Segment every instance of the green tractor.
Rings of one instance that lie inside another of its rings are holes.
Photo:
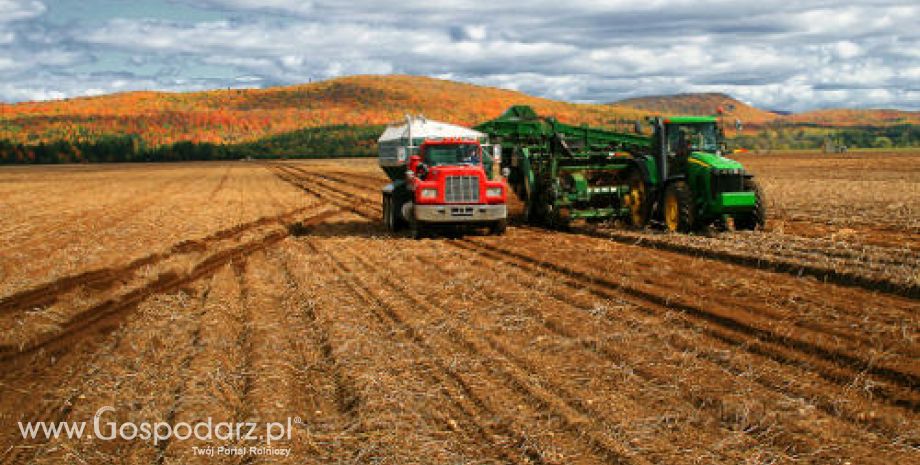
[[[562,229],[578,218],[593,223],[622,218],[638,228],[652,223],[662,224],[672,232],[691,232],[713,224],[725,227],[733,223],[736,229],[761,229],[765,223],[765,207],[763,194],[750,173],[746,172],[740,162],[723,157],[722,132],[715,116],[656,117],[647,119],[652,127],[651,136],[637,133],[626,133],[561,123],[552,118],[540,118],[529,106],[513,106],[498,118],[478,125],[475,129],[488,135],[493,144],[500,145],[502,170],[512,189],[525,204],[524,213],[526,222]]]

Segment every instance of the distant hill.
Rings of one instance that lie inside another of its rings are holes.
[[[406,113],[423,114],[430,118],[469,126],[496,117],[513,104],[531,104],[540,114],[557,116],[560,120],[597,125],[612,125],[618,120],[642,118],[646,112],[622,106],[576,104],[535,97],[513,91],[424,77],[393,75],[388,76],[350,76],[310,84],[262,89],[222,90],[183,93],[133,92],[56,101],[0,104],[0,138],[25,143],[63,139],[92,139],[107,135],[137,134],[147,145],[155,146],[184,140],[219,143],[239,143],[306,128],[345,124],[354,125],[377,125],[402,120]]]
[[[790,115],[785,120],[796,123],[812,123],[822,125],[847,127],[848,126],[885,126],[907,124],[920,125],[920,112],[889,109],[825,109]]]
[[[760,125],[771,122],[781,122],[793,124],[812,124],[843,127],[858,126],[888,126],[902,124],[920,124],[920,112],[916,112],[886,109],[833,109],[819,110],[801,113],[794,113],[786,111],[769,111],[760,109],[744,103],[724,93],[685,93],[672,95],[652,96],[633,98],[616,101],[614,105],[630,107],[663,114],[714,114],[717,108],[722,107],[727,111],[732,107],[731,115],[737,117],[747,124]]]
[[[747,123],[764,123],[780,118],[778,114],[753,107],[723,93],[685,93],[681,94],[662,96],[652,96],[633,98],[618,101],[613,104],[617,105],[631,107],[658,113],[676,115],[708,115],[715,114],[718,108],[722,107],[725,111]]]

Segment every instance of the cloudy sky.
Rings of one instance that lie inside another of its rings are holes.
[[[606,102],[634,96],[720,90],[764,108],[795,111],[829,107],[887,107],[920,111],[920,5],[916,1],[656,0],[527,0],[515,5],[502,1],[406,0],[392,2],[265,0],[0,0],[0,100],[9,102],[59,98],[139,89],[190,90],[223,87],[261,87],[314,81],[342,75],[395,73],[432,76],[519,90],[544,97],[584,102]]]

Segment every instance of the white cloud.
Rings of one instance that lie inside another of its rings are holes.
[[[0,0],[0,23],[19,21],[36,17],[41,15],[48,9],[42,2],[34,0]]]
[[[532,94],[570,100],[604,102],[632,96],[698,91],[725,91],[766,108],[799,110],[826,105],[920,107],[916,94],[916,74],[920,61],[920,32],[915,25],[920,9],[910,2],[891,0],[785,2],[769,0],[752,3],[733,0],[574,0],[562,6],[558,1],[532,0],[525,8],[501,2],[407,0],[398,4],[280,0],[171,0],[209,8],[225,19],[205,21],[111,18],[100,26],[56,28],[43,20],[47,10],[40,2],[1,0],[14,13],[0,20],[0,43],[7,43],[11,52],[0,57],[0,100],[20,100],[25,95],[77,95],[116,88],[97,76],[117,75],[120,88],[196,89],[205,86],[285,84],[355,73],[402,73],[437,76],[521,90]],[[115,53],[127,56],[123,69],[112,64]],[[85,0],[90,11],[95,0]]]

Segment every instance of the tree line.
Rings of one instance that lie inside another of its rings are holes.
[[[731,139],[732,146],[753,149],[817,149],[825,147],[828,143],[838,146],[845,146],[851,148],[874,148],[883,149],[895,147],[920,147],[920,127],[910,124],[906,124],[883,127],[854,127],[842,129],[824,128],[814,125],[802,124],[794,126],[784,126],[780,125],[764,128],[755,135],[741,135]]]
[[[376,155],[376,140],[384,129],[384,125],[353,125],[344,124],[302,129],[267,137],[254,141],[230,144],[184,141],[152,147],[147,146],[139,135],[103,136],[87,141],[72,141],[64,140],[26,144],[0,139],[0,164],[104,163],[109,162],[158,162],[282,158],[372,157]],[[830,140],[833,144],[851,147],[880,148],[920,146],[920,128],[907,124],[887,127],[859,127],[836,130],[805,126],[783,126],[766,128],[755,135],[740,135],[729,140],[731,146],[752,149],[815,149],[824,147]]]
[[[0,139],[0,164],[104,163],[109,162],[163,162],[243,159],[248,158],[298,158],[367,157],[376,156],[376,141],[385,127],[381,125],[335,125],[304,129],[260,139],[256,141],[231,144],[183,141],[149,148],[138,135],[102,136],[90,141],[76,141],[60,140],[48,143],[24,144]]]

